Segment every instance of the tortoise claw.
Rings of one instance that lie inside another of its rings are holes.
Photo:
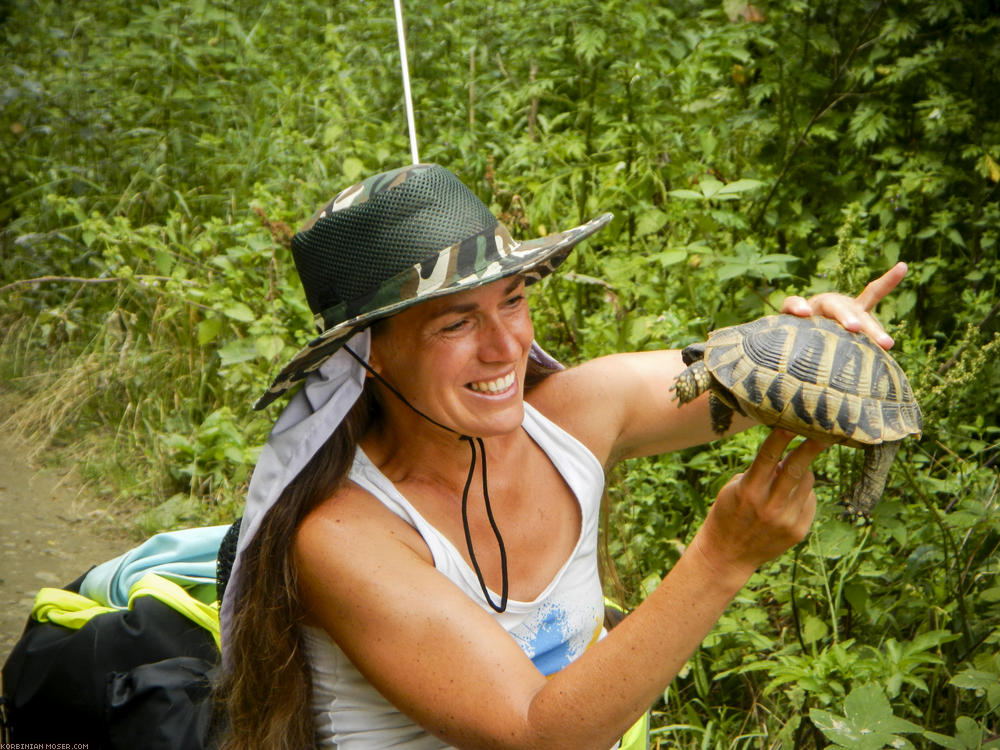
[[[840,519],[857,526],[865,527],[870,526],[872,522],[870,514],[870,511],[858,508],[849,499],[845,499],[839,502],[844,508],[840,515]]]

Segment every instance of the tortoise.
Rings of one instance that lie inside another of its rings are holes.
[[[903,438],[921,433],[923,416],[905,375],[893,358],[867,335],[848,331],[834,321],[820,316],[803,317],[782,314],[712,331],[707,341],[686,347],[681,354],[687,368],[678,375],[672,388],[680,407],[708,389],[713,431],[722,434],[731,426],[733,410],[767,425],[779,427],[822,441],[862,448],[866,452],[861,477],[846,505],[846,514],[866,519],[882,495],[890,467]]]

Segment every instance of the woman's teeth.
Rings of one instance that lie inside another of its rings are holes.
[[[505,377],[490,381],[471,382],[467,387],[478,392],[498,394],[504,392],[511,387],[515,380],[515,373],[511,372]]]

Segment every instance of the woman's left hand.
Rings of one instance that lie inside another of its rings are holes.
[[[812,315],[821,315],[836,320],[847,330],[866,333],[885,349],[891,348],[894,342],[871,313],[873,308],[900,283],[907,271],[907,263],[899,262],[880,277],[870,282],[856,298],[833,292],[822,293],[806,299],[800,296],[789,296],[783,302],[781,312],[806,317]]]

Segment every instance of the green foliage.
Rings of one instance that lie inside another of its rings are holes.
[[[1000,89],[1000,17],[994,3],[846,0],[834,4],[695,0],[493,3],[456,0],[409,8],[407,29],[421,156],[454,169],[521,238],[557,230],[611,210],[616,219],[533,293],[537,337],[569,363],[620,350],[682,347],[716,328],[774,310],[788,293],[853,292],[899,259],[911,263],[908,278],[878,311],[925,412],[925,436],[904,444],[870,528],[840,522],[834,509],[859,474],[856,450],[830,449],[815,464],[821,509],[807,544],[760,570],[658,705],[654,737],[661,747],[995,747],[1000,703],[998,504],[1000,136],[994,93]],[[335,191],[366,174],[404,164],[408,153],[391,4],[268,0],[65,4],[44,0],[11,0],[0,17],[0,370],[11,424],[64,445],[93,444],[85,470],[102,492],[140,499],[143,530],[231,518],[273,415],[254,415],[249,407],[280,363],[309,338],[312,323],[286,247],[291,230]],[[634,601],[656,584],[682,551],[722,484],[751,460],[764,432],[756,429],[712,445],[620,466],[608,490],[614,502],[608,546]]]
[[[830,712],[813,709],[810,713],[811,720],[833,744],[833,748],[845,748],[853,750],[879,750],[886,747],[913,747],[897,735],[919,731],[920,727],[911,722],[893,715],[890,704],[884,693],[877,686],[869,685],[856,688],[844,700],[845,716],[836,716]]]
[[[898,735],[921,732],[921,727],[908,720],[895,716],[884,692],[877,685],[869,684],[854,689],[844,700],[845,715],[841,716],[828,711],[813,709],[810,713],[811,720],[833,744],[828,747],[852,750],[880,750],[884,748],[912,748],[914,744]],[[923,730],[922,735],[939,746],[956,750],[987,750],[1000,747],[1000,739],[988,739],[988,733],[972,719],[961,715],[956,721],[956,732],[954,737]]]

